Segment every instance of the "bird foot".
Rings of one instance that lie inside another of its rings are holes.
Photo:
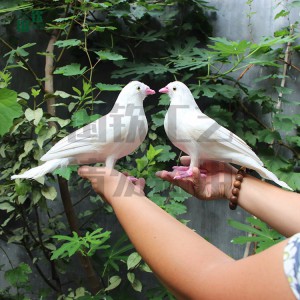
[[[127,179],[133,183],[135,183],[138,179],[133,176],[127,176]]]
[[[190,177],[192,177],[193,173],[192,169],[190,167],[184,166],[172,166],[173,170],[178,171],[177,173],[179,173],[172,179],[180,179]],[[206,177],[207,175],[207,170],[205,169],[200,169],[200,177]]]
[[[174,170],[179,171],[175,173],[179,173],[172,179],[180,179],[188,177],[191,177],[193,175],[193,171],[189,167],[185,167],[181,166],[183,167],[175,167],[175,168],[173,167]]]

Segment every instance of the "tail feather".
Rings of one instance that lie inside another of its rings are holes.
[[[280,185],[280,186],[292,191],[293,189],[289,186],[283,181],[279,180],[277,176],[273,173],[265,168],[261,166],[254,167],[252,166],[249,168],[253,169],[259,173],[263,178],[274,181],[276,184]]]
[[[22,174],[18,175],[15,175],[11,176],[12,181],[13,180],[18,178],[35,179],[45,175],[45,174],[50,173],[56,169],[60,167],[63,167],[68,165],[71,159],[67,158],[63,158],[61,159],[55,159],[48,161],[41,165],[34,168],[30,169]]]

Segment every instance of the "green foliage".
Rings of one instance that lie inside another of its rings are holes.
[[[260,220],[254,217],[245,218],[250,225],[247,225],[237,221],[233,220],[232,219],[228,220],[228,224],[234,228],[248,233],[248,236],[240,236],[233,239],[232,242],[236,244],[245,244],[250,242],[256,244],[255,253],[258,253],[276,244],[284,239],[284,237],[276,231]]]
[[[74,255],[75,253],[79,252],[85,256],[92,256],[97,250],[101,250],[109,248],[110,246],[105,244],[110,237],[110,231],[102,232],[103,228],[99,228],[91,232],[86,232],[85,236],[80,236],[75,232],[73,232],[73,236],[56,235],[52,236],[59,241],[65,241],[62,246],[52,252],[51,260],[59,258],[70,257]]]
[[[18,117],[22,114],[22,110],[21,105],[17,103],[17,94],[15,91],[5,88],[1,88],[0,91],[0,136],[2,136],[9,131],[9,130],[13,123],[13,120]]]

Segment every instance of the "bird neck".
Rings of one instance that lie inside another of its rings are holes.
[[[176,106],[184,108],[184,107],[191,108],[195,108],[199,109],[199,108],[196,102],[193,97],[182,96],[178,95],[180,96],[173,97],[171,103],[169,104],[175,107]]]
[[[118,98],[113,107],[111,111],[112,113],[129,116],[138,115],[143,115],[144,113],[143,105],[143,101],[139,99],[127,98]]]

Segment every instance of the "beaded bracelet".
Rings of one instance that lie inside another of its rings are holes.
[[[241,167],[238,171],[235,177],[235,180],[233,184],[232,195],[230,198],[229,207],[231,210],[235,210],[237,208],[238,202],[239,191],[240,191],[242,181],[246,174],[246,169],[245,167]]]

